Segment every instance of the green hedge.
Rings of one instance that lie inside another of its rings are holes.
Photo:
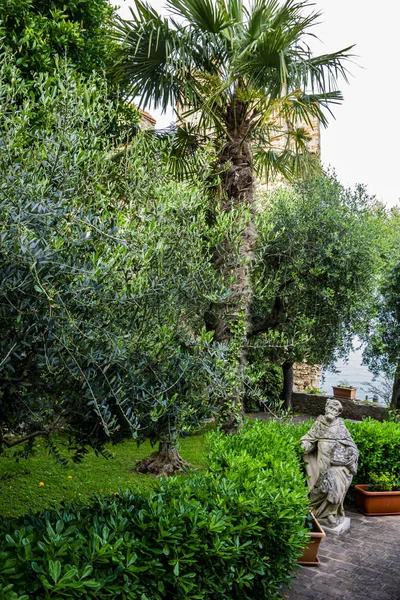
[[[294,428],[281,426],[277,423],[255,423],[233,438],[214,433],[209,437],[208,472],[161,481],[154,492],[125,492],[110,498],[95,497],[88,505],[73,504],[61,506],[60,510],[22,517],[11,521],[0,520],[0,600],[47,598],[100,598],[153,600],[164,599],[184,600],[207,599],[233,600],[278,598],[282,585],[290,579],[289,573],[302,551],[306,535],[304,525],[307,503],[305,483],[296,454],[298,443]]]
[[[371,483],[371,475],[375,474],[379,475],[388,472],[400,478],[400,424],[392,422],[379,422],[369,418],[359,423],[347,422],[347,426],[358,448],[360,455],[358,469],[357,473],[353,480],[353,484],[364,484]]]

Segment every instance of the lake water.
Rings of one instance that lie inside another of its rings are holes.
[[[347,361],[340,360],[334,365],[338,372],[325,371],[322,376],[321,386],[321,390],[325,390],[327,393],[332,394],[332,385],[336,385],[341,381],[347,381],[352,386],[357,387],[357,399],[364,400],[367,395],[369,400],[372,400],[372,393],[365,384],[369,383],[376,385],[383,381],[381,377],[375,380],[373,375],[366,366],[362,365],[362,349],[358,340],[354,340],[354,346],[355,350],[351,352]],[[383,398],[379,397],[379,403],[383,402]]]

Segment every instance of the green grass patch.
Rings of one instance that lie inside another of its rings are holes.
[[[56,507],[63,501],[79,500],[83,502],[93,493],[109,494],[138,485],[145,487],[152,486],[155,480],[152,475],[138,475],[135,471],[135,463],[155,450],[148,441],[138,448],[133,439],[114,446],[107,446],[107,450],[114,457],[108,460],[102,456],[97,456],[91,451],[80,464],[70,464],[66,469],[55,462],[48,452],[43,440],[38,440],[35,454],[27,459],[21,459],[17,462],[10,451],[0,456],[0,516],[14,517],[25,514],[30,510],[34,512]],[[204,434],[211,425],[207,425],[196,435],[184,438],[180,442],[180,451],[183,458],[198,468],[205,468],[204,443]],[[68,456],[68,450],[62,447],[62,438],[58,440],[63,455]],[[39,486],[40,481],[44,483],[43,487]]]

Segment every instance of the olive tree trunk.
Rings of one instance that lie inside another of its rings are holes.
[[[292,394],[293,390],[294,378],[293,365],[294,363],[290,361],[287,361],[282,364],[283,380],[283,388],[282,393],[283,405],[286,410],[290,410],[292,407]]]
[[[391,408],[393,409],[400,410],[400,359],[397,365],[393,386],[392,393],[391,404]]]
[[[141,474],[150,473],[158,477],[163,476],[167,477],[178,472],[182,472],[192,465],[183,460],[175,446],[171,441],[160,441],[158,450],[140,461],[136,465],[136,471]]]

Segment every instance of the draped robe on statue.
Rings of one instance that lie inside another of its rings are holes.
[[[310,509],[316,517],[323,520],[331,515],[340,519],[345,516],[343,504],[346,493],[357,470],[359,452],[357,448],[341,418],[337,418],[330,422],[323,416],[319,416],[307,434],[301,438],[306,452],[304,458],[309,478],[308,482],[310,490]]]

